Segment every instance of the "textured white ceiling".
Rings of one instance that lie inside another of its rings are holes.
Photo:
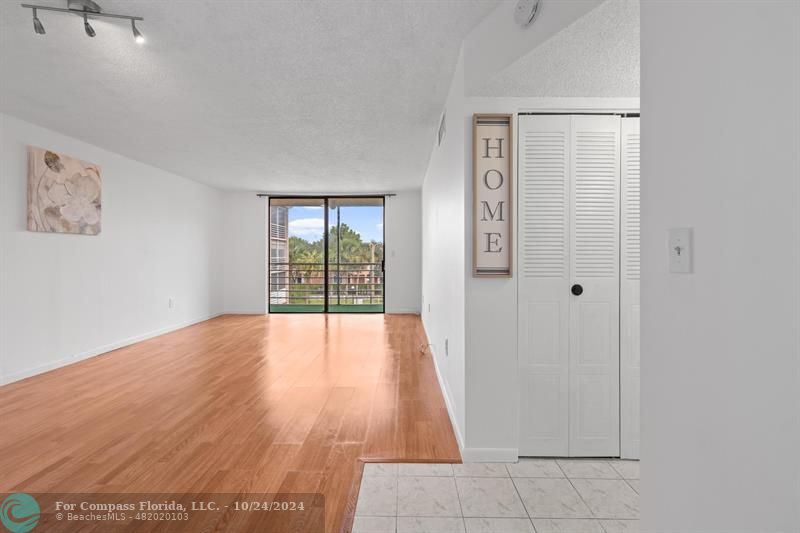
[[[106,11],[140,15],[146,20],[138,25],[149,41],[144,47],[134,44],[128,23],[93,20],[97,38],[86,38],[78,16],[39,12],[48,35],[38,36],[33,33],[30,11],[9,0],[0,2],[0,110],[161,168],[225,189],[285,192],[375,192],[417,188],[421,183],[461,42],[465,35],[498,4],[498,0],[319,0],[313,1],[99,0]],[[40,0],[42,4],[63,7],[66,1]]]
[[[640,85],[640,45],[639,0],[608,0],[559,32],[505,69],[475,92],[473,96],[544,97],[638,97]]]

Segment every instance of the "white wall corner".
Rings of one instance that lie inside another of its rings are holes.
[[[0,363],[3,383],[16,381],[216,316],[223,308],[223,231],[219,216],[224,196],[219,190],[95,146],[56,131],[0,113],[0,242],[0,294]],[[27,159],[26,144],[42,146],[98,164],[103,170],[103,232],[91,237],[26,231]],[[147,216],[142,216],[142,206],[146,206]]]

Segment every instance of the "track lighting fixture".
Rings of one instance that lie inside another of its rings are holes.
[[[133,32],[135,42],[139,44],[143,44],[145,43],[145,39],[144,37],[135,26],[135,20],[131,19],[132,32]]]
[[[37,14],[37,10],[35,8],[32,10],[33,14],[33,23],[34,29],[36,34],[43,35],[46,33],[44,28],[41,22],[38,18]]]
[[[145,38],[135,25],[136,21],[143,21],[143,17],[108,13],[104,13],[99,5],[92,0],[67,0],[67,8],[59,8],[47,6],[26,4],[20,4],[24,8],[32,10],[34,31],[39,35],[43,35],[46,33],[43,25],[38,16],[38,10],[73,14],[82,16],[86,35],[90,37],[96,37],[96,32],[89,22],[88,17],[107,18],[130,20],[133,36],[136,43],[141,44],[145,44]]]
[[[84,23],[84,28],[87,35],[88,36],[92,38],[96,36],[96,33],[93,28],[88,21],[87,16],[86,14],[83,15]]]

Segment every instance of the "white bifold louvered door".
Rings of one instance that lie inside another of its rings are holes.
[[[540,116],[520,116],[519,133],[519,239],[519,351],[521,402],[520,455],[551,456],[618,456],[620,452],[619,311],[620,269],[620,118],[616,116]]]
[[[569,237],[570,215],[570,116],[544,115],[534,117],[520,116],[518,135],[519,230],[518,331],[518,359],[520,370],[520,455],[567,456],[569,448],[569,331],[570,246]]]
[[[573,116],[571,138],[571,254],[571,287],[582,287],[581,295],[570,294],[570,456],[619,456],[619,278],[620,118],[616,116]]]
[[[639,118],[621,118],[621,205],[621,250],[620,321],[621,433],[621,457],[629,459],[638,459],[640,446],[640,261],[640,141]]]

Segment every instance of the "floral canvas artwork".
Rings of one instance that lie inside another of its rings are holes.
[[[28,146],[28,231],[98,235],[101,230],[101,201],[102,183],[100,166],[34,146]]]

